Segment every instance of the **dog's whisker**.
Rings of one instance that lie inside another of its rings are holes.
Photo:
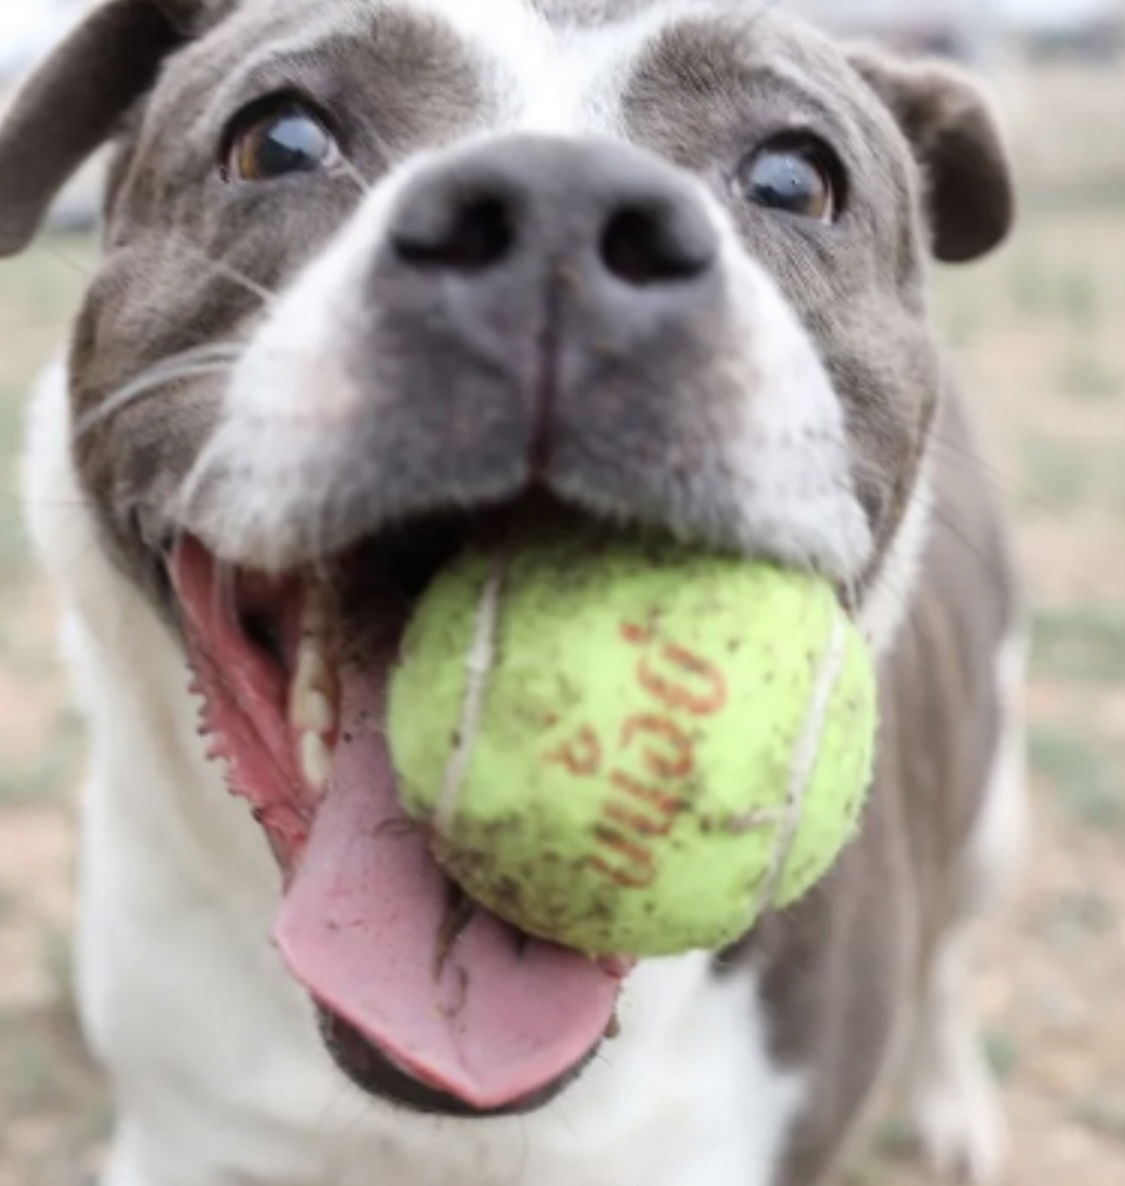
[[[59,249],[56,241],[47,241],[44,246],[44,251],[86,281],[92,280],[96,273],[96,267],[82,262],[76,257]]]
[[[964,526],[925,491],[916,490],[905,500],[904,513],[911,508],[923,504],[933,526],[946,530],[968,552],[990,579],[995,580],[999,589],[1006,585],[1006,563],[1003,557],[993,557],[983,551],[968,535]],[[893,497],[894,487],[876,467],[856,458],[853,462],[853,471],[870,481],[884,494]]]
[[[934,450],[941,453],[943,461],[956,466],[967,473],[974,473],[1004,497],[1015,497],[1043,511],[1052,511],[1050,503],[1029,484],[986,459],[975,447],[965,445],[934,430],[928,440]],[[869,478],[884,482],[885,475],[874,466],[865,466],[860,459],[852,459],[853,470]]]
[[[155,394],[162,393],[177,382],[192,378],[222,373],[229,369],[230,364],[217,362],[179,368],[165,375],[158,375],[136,381],[97,408],[81,417],[75,427],[75,441],[79,441],[96,428],[127,407]]]
[[[373,184],[365,178],[359,169],[349,157],[341,152],[340,159],[340,166],[342,170],[354,183],[362,195],[368,193]]]
[[[946,458],[970,472],[976,472],[1003,494],[1016,497],[1044,510],[1050,510],[1049,502],[1024,481],[988,461],[975,449],[934,433],[931,438],[935,448],[941,450]]]
[[[218,343],[193,348],[159,361],[102,401],[94,408],[79,417],[75,426],[75,439],[79,441],[95,428],[118,414],[127,407],[153,395],[164,393],[176,383],[192,378],[204,377],[229,371],[240,355],[241,348],[232,344]]]
[[[200,258],[214,271],[230,280],[258,298],[266,306],[272,305],[277,299],[277,293],[257,281],[247,273],[225,260],[217,259],[195,244],[180,236],[177,241],[180,245]]]

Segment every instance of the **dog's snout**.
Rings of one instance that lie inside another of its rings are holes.
[[[432,493],[442,481],[461,496],[495,497],[537,480],[561,492],[565,474],[600,464],[589,451],[591,435],[610,443],[672,426],[713,361],[718,328],[728,321],[730,294],[720,228],[698,181],[652,153],[611,140],[505,134],[430,157],[398,190],[391,207],[377,206],[383,219],[366,279],[364,315],[351,320],[353,368],[371,377],[371,389],[380,406],[380,443],[401,430],[400,458],[433,448],[416,485]],[[390,414],[387,390],[402,401],[402,415]]]
[[[701,277],[713,267],[717,253],[717,235],[692,187],[674,168],[629,146],[595,141],[573,141],[522,136],[497,141],[427,170],[406,188],[389,236],[399,262],[415,270],[447,275],[520,274],[533,283],[537,273],[562,265],[582,267],[588,278],[609,279],[635,288],[682,283]]]

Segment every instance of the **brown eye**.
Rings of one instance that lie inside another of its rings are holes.
[[[296,173],[310,173],[325,168],[334,162],[339,152],[336,142],[321,120],[300,104],[292,103],[250,120],[235,132],[228,149],[224,174],[230,179],[251,182],[261,182]]]
[[[751,157],[744,166],[739,177],[739,186],[746,199],[761,207],[825,223],[832,223],[839,212],[840,187],[836,180],[837,172],[827,150],[815,140],[766,145]]]

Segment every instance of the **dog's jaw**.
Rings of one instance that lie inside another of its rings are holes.
[[[608,1032],[627,964],[619,960],[598,961],[521,933],[456,893],[430,855],[427,835],[402,810],[384,726],[388,689],[405,615],[398,598],[379,597],[350,613],[333,613],[333,597],[316,579],[252,582],[236,573],[224,592],[216,563],[197,542],[184,538],[171,556],[172,583],[202,706],[202,730],[225,765],[232,792],[248,801],[279,863],[283,887],[274,937],[285,964],[331,1019],[328,1030],[347,1070],[369,1082],[375,1055],[361,1046],[361,1038],[374,1046],[380,1059],[430,1092],[431,1106],[477,1113],[520,1110],[543,1102],[587,1060]],[[273,656],[252,642],[241,626],[249,614],[272,623]]]

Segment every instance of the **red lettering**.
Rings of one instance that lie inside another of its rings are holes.
[[[611,773],[610,781],[617,788],[640,802],[653,807],[663,814],[677,815],[682,807],[681,799],[640,782],[622,770],[615,770]]]
[[[631,645],[646,645],[653,640],[653,631],[651,627],[638,625],[633,623],[621,623],[620,632],[622,638]]]
[[[618,831],[603,825],[597,828],[595,834],[599,842],[611,852],[605,856],[594,853],[588,860],[592,867],[622,887],[637,889],[651,887],[656,877],[656,870],[651,853],[645,847],[631,840]]]
[[[670,833],[675,823],[675,814],[666,815],[662,818],[647,816],[638,811],[631,811],[618,803],[608,803],[604,812],[607,819],[638,834],[649,837],[664,837]]]
[[[602,749],[599,739],[591,727],[583,726],[575,737],[564,743],[556,750],[547,755],[546,761],[562,765],[572,774],[579,777],[589,777],[597,774],[600,769],[602,760]]]
[[[674,670],[673,674],[681,679],[686,676],[695,680],[700,685],[694,689],[687,684],[658,673],[650,668],[647,657],[639,660],[637,667],[637,677],[642,687],[671,710],[685,710],[695,715],[712,715],[720,711],[727,703],[728,693],[725,679],[717,667],[708,660],[674,643],[665,643],[659,655]]]
[[[623,727],[620,742],[622,749],[627,749],[639,734],[646,734],[659,739],[667,744],[667,753],[661,754],[653,745],[644,748],[644,758],[650,770],[660,778],[682,778],[691,774],[694,768],[694,745],[691,737],[671,719],[651,714],[641,714],[628,718]]]

